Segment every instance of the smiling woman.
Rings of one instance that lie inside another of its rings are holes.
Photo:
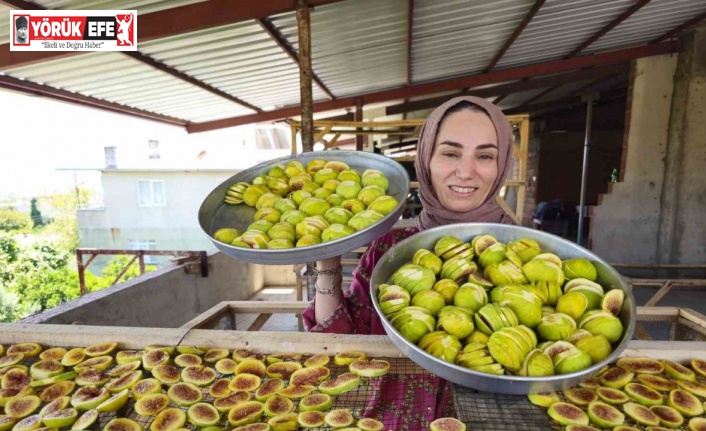
[[[373,312],[370,298],[369,279],[378,260],[392,245],[423,230],[446,224],[476,222],[513,224],[512,218],[495,202],[508,173],[513,141],[512,130],[508,120],[496,106],[484,99],[468,96],[451,99],[432,112],[425,122],[420,135],[415,168],[420,185],[420,197],[423,207],[415,227],[393,230],[372,242],[353,274],[354,282],[344,295],[341,283],[340,256],[317,262],[317,294],[312,306],[304,315],[308,330],[340,333],[385,334],[378,316]]]

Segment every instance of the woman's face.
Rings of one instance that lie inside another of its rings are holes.
[[[446,210],[457,212],[465,212],[475,209],[485,201],[498,175],[498,140],[496,131],[490,118],[483,113],[467,110],[462,110],[448,115],[442,122],[438,131],[430,164],[432,185],[437,197]]]

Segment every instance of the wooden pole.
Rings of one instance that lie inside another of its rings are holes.
[[[308,6],[306,0],[297,0],[297,17],[299,48],[300,72],[300,92],[301,106],[302,128],[301,132],[302,136],[302,146],[303,152],[309,152],[313,151],[313,103],[312,80],[311,53],[311,41],[310,16]]]
[[[355,122],[363,122],[363,108],[362,99],[358,98],[356,101]],[[364,137],[362,134],[357,133],[355,138],[356,140],[356,151],[362,151],[364,143],[363,141]]]
[[[313,123],[313,102],[312,81],[311,48],[310,16],[308,6],[306,0],[297,0],[297,10],[296,14],[297,18],[299,44],[300,88],[301,110],[301,130],[302,152],[309,152],[313,151],[314,138]],[[307,284],[308,298],[312,298],[315,294],[315,279],[310,275],[314,273],[315,267],[315,263],[309,262],[307,265]]]

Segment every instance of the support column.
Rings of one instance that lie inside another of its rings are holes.
[[[674,77],[674,91],[672,99],[664,171],[664,179],[661,196],[661,209],[659,221],[659,231],[656,254],[659,263],[694,263],[706,261],[706,249],[703,244],[706,239],[706,227],[703,222],[706,205],[706,186],[703,173],[706,169],[706,94],[706,25],[684,34],[680,40],[682,48],[679,57]]]
[[[355,118],[354,116],[356,122],[360,122],[363,121],[363,108],[362,99],[358,98],[360,99],[356,99],[356,105]],[[365,135],[357,134],[355,138],[356,146],[356,151],[362,151],[364,146],[364,141]]]
[[[308,152],[313,151],[313,102],[312,79],[310,15],[306,0],[298,0],[296,16],[297,16],[299,48],[300,72],[300,90],[302,126],[301,134],[302,136],[302,146],[303,152]]]

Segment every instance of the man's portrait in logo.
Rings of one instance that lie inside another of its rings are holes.
[[[29,34],[28,29],[29,25],[29,21],[27,16],[16,16],[14,24],[15,24],[15,44],[22,45],[29,45]]]

